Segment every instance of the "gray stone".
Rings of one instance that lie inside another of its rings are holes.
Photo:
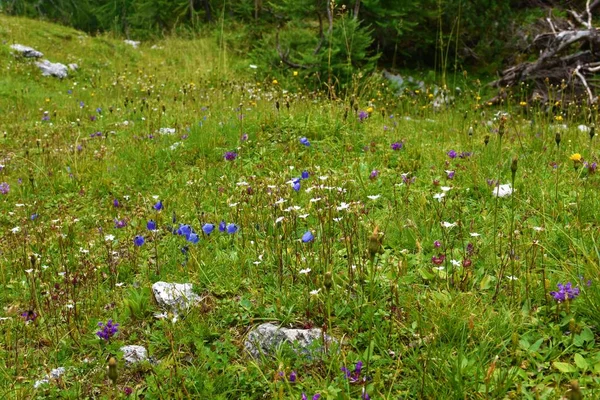
[[[124,353],[123,357],[126,363],[132,364],[148,360],[147,351],[145,347],[137,345],[129,345],[123,346],[120,350]]]
[[[40,52],[30,47],[19,44],[14,44],[9,47],[14,50],[20,55],[27,58],[39,58],[43,57],[43,53]]]
[[[140,42],[138,41],[128,40],[124,40],[124,43],[129,45],[137,49],[140,44]]]
[[[246,349],[253,357],[258,358],[262,355],[274,355],[278,348],[285,343],[290,344],[296,352],[312,357],[324,351],[323,344],[323,338],[327,343],[327,348],[337,343],[337,340],[328,335],[324,334],[322,330],[318,328],[306,329],[294,329],[282,328],[272,323],[264,323],[251,330],[248,335],[244,344]],[[313,345],[316,341],[320,345]]]
[[[42,75],[47,76],[53,76],[61,79],[67,77],[68,73],[68,68],[64,64],[58,63],[53,63],[47,60],[37,61],[36,64],[40,69],[42,71]]]
[[[159,306],[176,314],[176,313],[187,309],[200,301],[200,297],[192,290],[193,287],[191,283],[179,283],[157,282],[152,285],[152,290],[155,298]]]

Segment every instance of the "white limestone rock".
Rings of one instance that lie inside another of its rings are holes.
[[[337,340],[326,334],[319,328],[305,329],[296,329],[282,328],[272,323],[265,323],[256,327],[250,331],[244,344],[245,348],[254,358],[258,358],[262,355],[274,355],[277,350],[281,345],[286,344],[291,345],[294,350],[310,357],[324,351],[323,340],[327,342],[327,349],[333,344],[337,344]]]
[[[137,345],[129,345],[119,348],[123,353],[123,357],[127,364],[134,364],[139,362],[148,361],[148,356],[147,351],[145,347]]]
[[[140,44],[140,41],[126,40],[124,40],[124,43],[129,45],[136,49],[137,49]]]
[[[68,68],[64,64],[58,63],[53,63],[47,60],[43,60],[36,62],[36,64],[42,72],[42,76],[53,76],[62,79],[67,77],[68,73]]]
[[[199,302],[200,298],[197,294],[192,291],[193,287],[191,283],[170,283],[161,281],[153,284],[152,289],[155,298],[159,306],[176,314],[177,313],[185,310]]]
[[[39,58],[43,57],[43,53],[40,52],[30,47],[19,44],[14,44],[10,46],[16,53],[23,57],[30,58]]]

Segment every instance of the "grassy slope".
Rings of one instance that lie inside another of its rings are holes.
[[[595,246],[596,177],[578,179],[567,157],[577,150],[592,160],[592,147],[570,118],[559,149],[554,143],[555,119],[537,114],[534,125],[523,124],[515,107],[504,138],[493,135],[488,146],[482,145],[488,119],[497,130],[499,121],[478,104],[476,89],[468,89],[458,108],[434,114],[427,93],[397,99],[378,81],[355,90],[373,92],[375,112],[363,124],[340,102],[329,102],[322,94],[300,91],[294,77],[244,84],[221,62],[213,41],[168,39],[136,50],[107,36],[91,38],[73,30],[41,22],[0,16],[0,119],[1,182],[9,182],[11,191],[0,197],[0,255],[3,313],[13,318],[0,323],[3,336],[0,387],[9,388],[9,398],[41,396],[71,398],[111,396],[104,369],[108,357],[123,344],[143,344],[162,363],[131,368],[120,365],[117,393],[129,386],[151,398],[298,398],[303,391],[340,399],[360,397],[362,386],[342,379],[339,369],[361,360],[369,364],[367,388],[373,398],[501,398],[505,397],[556,398],[565,393],[569,379],[578,378],[592,398],[598,384],[594,374],[599,354],[594,348],[597,319],[597,279],[567,311],[548,302],[546,294],[557,281],[598,276],[598,261]],[[267,319],[295,325],[326,325],[331,333],[345,339],[342,351],[313,361],[284,351],[259,365],[240,350],[244,334],[254,324]],[[157,280],[193,282],[205,301],[177,323],[155,319],[150,285]],[[9,55],[11,42],[34,46],[53,62],[78,63],[81,69],[64,81],[40,76],[35,66]],[[202,223],[226,220],[242,227],[238,235],[213,234],[181,254],[185,241],[166,232],[173,215],[199,231]],[[510,159],[519,156],[516,199],[494,200],[485,179],[510,180]],[[118,337],[102,345],[94,335],[97,323],[112,318],[121,324]],[[64,380],[34,392],[32,382],[57,366],[68,367]],[[386,233],[375,269],[366,256],[370,236],[377,225]],[[297,194],[285,182],[306,169],[312,174]],[[453,187],[443,203],[431,199],[439,190],[434,180]],[[18,314],[31,308],[41,315],[34,324],[24,324]],[[278,377],[277,371],[298,371],[299,382],[293,385]],[[296,240],[309,228],[316,234],[315,244],[305,246]],[[431,256],[445,253],[444,271],[431,268]],[[471,158],[448,159],[446,151],[474,151]],[[307,219],[282,210],[291,204],[302,206]],[[153,235],[145,230],[146,220],[153,218],[162,229]],[[474,266],[453,268],[449,260],[469,258]],[[224,162],[223,153],[232,149],[239,153],[237,161]],[[166,209],[156,214],[152,195],[164,200]],[[413,185],[402,184],[401,172],[418,177]],[[451,230],[440,229],[441,221],[461,222]],[[138,249],[131,242],[140,233],[147,243]],[[173,136],[156,133],[163,126],[177,129]],[[127,219],[127,228],[115,229],[113,219]],[[392,152],[390,143],[403,140],[404,150]],[[335,209],[343,202],[352,203],[349,213]],[[307,149],[297,142],[304,135],[313,143]],[[517,258],[507,259],[511,239]],[[469,241],[476,247],[471,256],[464,249]],[[288,201],[283,207],[273,205],[280,196]],[[308,276],[297,274],[304,267],[313,269]],[[436,238],[444,243],[440,250],[432,247]],[[558,176],[549,163],[561,164]],[[452,181],[443,170],[457,171]],[[275,218],[284,215],[283,225],[275,225]],[[466,135],[469,124],[475,127],[473,136]],[[345,188],[331,191],[318,185]],[[334,284],[327,290],[328,272]],[[368,179],[375,168],[380,177]],[[245,180],[253,190],[237,184]],[[46,110],[51,121],[41,121]],[[381,194],[375,202],[366,196]]]

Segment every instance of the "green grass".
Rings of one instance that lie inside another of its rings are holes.
[[[0,317],[0,385],[6,398],[125,398],[125,387],[145,398],[300,399],[303,392],[327,399],[359,399],[364,388],[373,399],[422,398],[465,399],[509,398],[556,399],[565,395],[575,380],[586,398],[597,398],[600,355],[596,345],[599,323],[598,176],[585,165],[568,159],[579,152],[587,163],[597,161],[596,139],[576,129],[580,121],[596,123],[597,109],[561,103],[554,115],[535,102],[522,107],[523,94],[513,93],[501,109],[487,106],[480,97],[480,86],[465,77],[460,83],[463,93],[452,106],[435,111],[428,91],[397,96],[379,77],[368,77],[355,87],[356,100],[328,99],[325,93],[302,90],[306,75],[275,76],[248,68],[244,58],[224,57],[214,40],[170,38],[133,49],[111,36],[90,37],[70,29],[37,21],[0,16],[0,149],[1,178],[11,189],[0,197]],[[283,347],[274,357],[254,361],[243,350],[244,337],[252,327],[267,320],[290,326],[320,326],[342,341],[340,349],[310,360]],[[204,301],[174,322],[153,317],[159,310],[150,291],[153,281],[191,282]],[[81,68],[64,81],[41,76],[32,63],[12,57],[8,45],[14,42],[35,47],[53,62],[78,63]],[[125,344],[143,344],[157,362],[125,367],[119,348]],[[559,304],[548,293],[569,280],[582,291],[573,301]],[[512,158],[517,158],[513,197],[495,198],[488,180],[512,183]],[[174,217],[201,233],[196,245],[168,231]],[[120,323],[118,334],[107,343],[96,337],[97,323],[110,319]],[[222,221],[239,225],[238,233],[201,234],[202,224]],[[67,370],[61,379],[35,389],[33,383],[61,365]],[[359,382],[344,379],[341,366],[353,369],[357,361],[365,362]],[[110,385],[105,370],[111,355],[119,360],[117,385]],[[296,193],[288,182],[304,171],[310,174]],[[32,310],[39,316],[28,324],[20,314]],[[299,241],[308,229],[315,235],[312,244]],[[160,227],[154,234],[145,228],[150,218]],[[283,379],[293,370],[299,375],[296,384]],[[146,244],[135,248],[133,238],[143,234]],[[223,159],[228,150],[239,154],[233,162]],[[357,113],[371,108],[371,115],[361,122]],[[473,154],[450,159],[449,150]],[[152,208],[159,198],[166,208],[158,213]],[[117,230],[114,219],[124,219],[128,225]],[[174,135],[160,134],[160,128],[175,128]],[[441,185],[452,188],[438,201]],[[403,142],[401,151],[390,148],[393,142]],[[299,143],[302,136],[311,141],[309,148]],[[495,115],[499,110],[509,113],[505,120]],[[560,147],[554,140],[560,129]]]

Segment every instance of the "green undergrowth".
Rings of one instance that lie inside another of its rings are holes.
[[[243,58],[226,58],[213,39],[166,39],[134,48],[110,36],[90,37],[73,30],[41,22],[0,16],[0,189],[0,332],[0,385],[6,398],[140,398],[299,399],[320,394],[322,399],[397,398],[513,398],[554,399],[581,394],[597,398],[600,354],[597,347],[599,301],[597,138],[586,129],[595,124],[598,110],[553,99],[554,107],[525,101],[516,90],[501,107],[492,107],[482,99],[481,84],[463,74],[450,102],[437,108],[440,88],[434,86],[400,92],[375,75],[356,82],[347,99],[304,89],[302,71],[276,77],[249,67]],[[285,346],[256,360],[243,347],[249,330],[264,321],[297,328],[321,328],[338,340],[326,351],[310,357]],[[157,281],[192,283],[200,303],[183,313],[161,313],[150,288]],[[11,55],[11,42],[33,46],[54,62],[77,63],[80,67],[63,80],[41,76],[34,63]],[[124,363],[120,347],[127,344],[145,345],[152,360],[131,366]],[[105,340],[95,334],[110,319],[119,324],[118,332]],[[35,383],[56,367],[65,367],[64,375],[35,387]],[[571,298],[558,302],[557,284],[571,282]],[[118,361],[114,385],[105,372],[111,356]],[[495,198],[496,183],[513,187],[512,195]],[[195,233],[181,234],[187,224]],[[159,229],[147,229],[151,219]]]

